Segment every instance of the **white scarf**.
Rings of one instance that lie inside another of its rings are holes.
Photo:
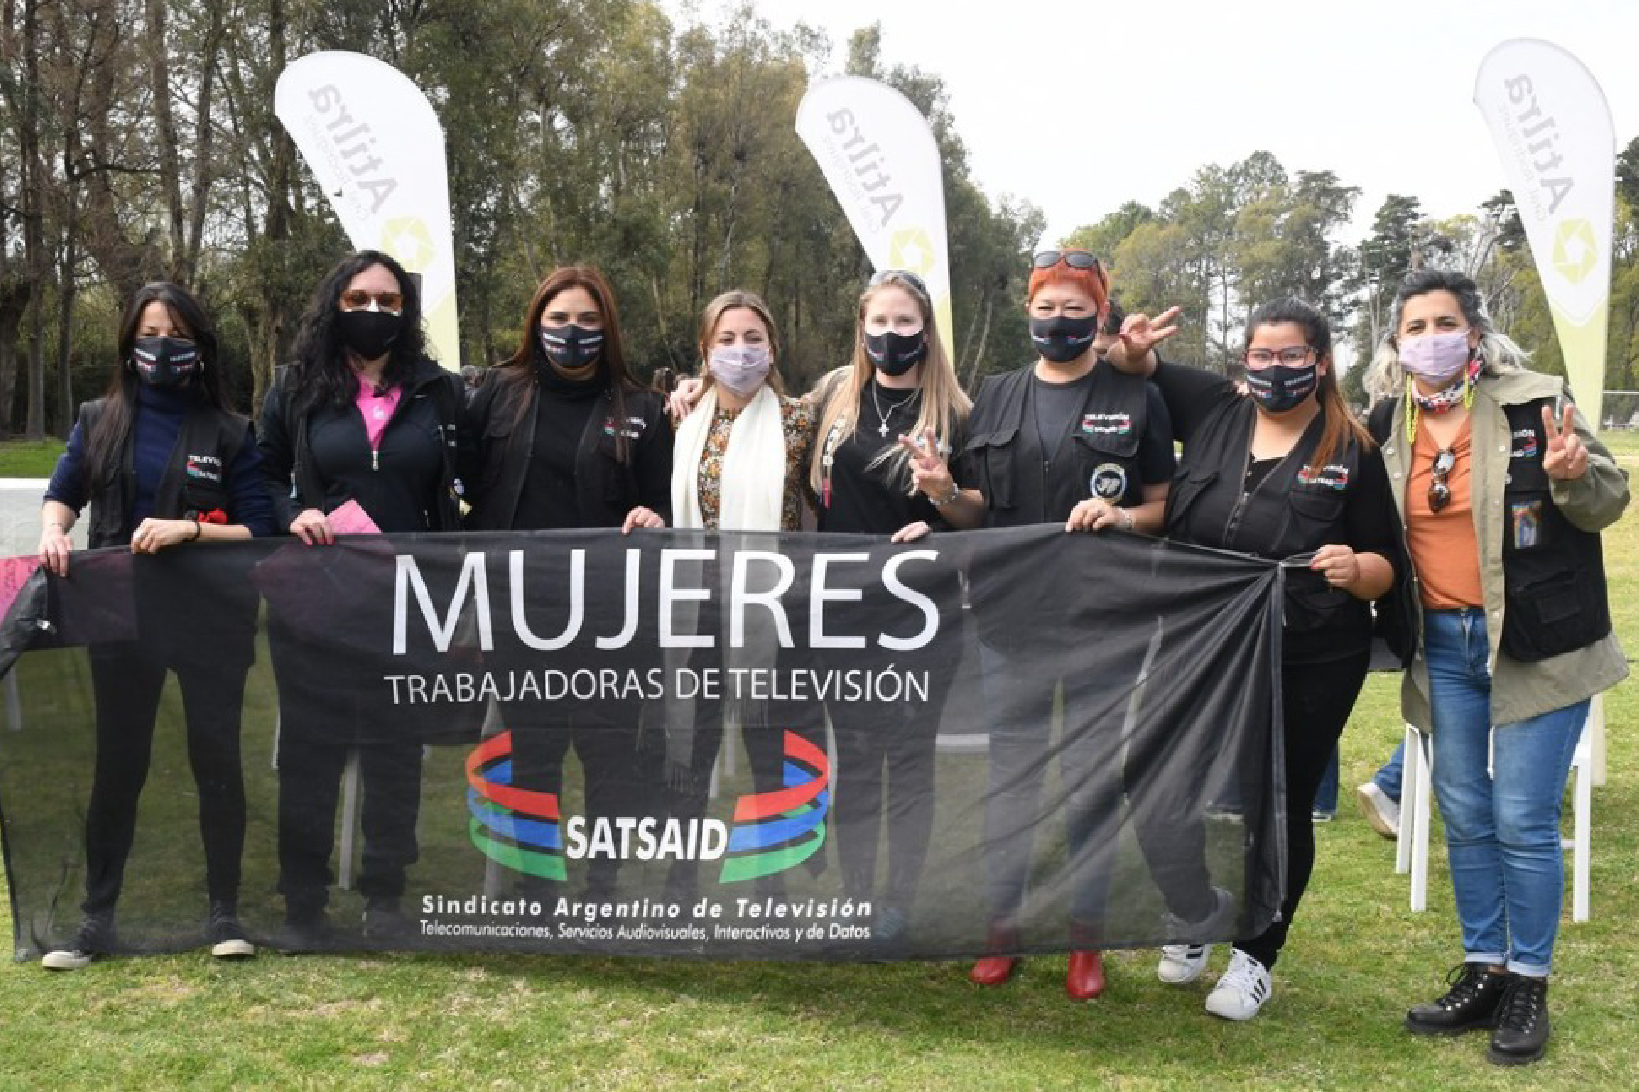
[[[719,473],[719,528],[725,530],[780,531],[787,456],[779,396],[765,383],[733,422]],[[671,488],[674,528],[702,528],[704,524],[699,502],[700,464],[717,407],[716,385],[709,386],[697,407],[679,425],[676,436]]]

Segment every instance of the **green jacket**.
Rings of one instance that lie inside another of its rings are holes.
[[[1518,662],[1499,651],[1504,615],[1504,488],[1511,447],[1510,429],[1502,407],[1558,397],[1563,393],[1562,379],[1527,371],[1479,378],[1471,407],[1473,511],[1492,671],[1491,720],[1494,725],[1516,722],[1570,705],[1611,687],[1629,674],[1615,631],[1589,646],[1536,662]],[[1585,531],[1598,532],[1618,520],[1630,499],[1626,474],[1590,430],[1579,410],[1575,416],[1575,430],[1589,452],[1588,471],[1577,480],[1551,482],[1551,499],[1570,523]],[[1415,659],[1403,679],[1402,708],[1405,719],[1423,731],[1431,730],[1428,669],[1420,641]],[[1398,412],[1382,453],[1402,522],[1411,456],[1403,412]],[[1413,601],[1420,613],[1420,595],[1414,585]]]

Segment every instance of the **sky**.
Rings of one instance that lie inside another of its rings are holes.
[[[774,26],[786,29],[801,21],[828,32],[839,71],[852,30],[880,21],[884,65],[912,65],[944,78],[957,131],[969,149],[972,175],[993,201],[1007,195],[1030,200],[1047,214],[1047,244],[1133,200],[1153,206],[1208,162],[1227,166],[1263,148],[1288,170],[1333,170],[1343,184],[1361,187],[1353,221],[1339,242],[1358,243],[1386,194],[1413,194],[1435,218],[1470,212],[1504,186],[1500,165],[1471,92],[1483,55],[1509,37],[1542,37],[1574,53],[1600,81],[1610,105],[1618,151],[1639,132],[1639,0],[1246,0],[1238,4],[1180,0],[1045,0],[1015,5],[952,0],[754,0],[754,8]],[[691,9],[709,22],[724,9],[716,0],[667,0],[673,13]]]

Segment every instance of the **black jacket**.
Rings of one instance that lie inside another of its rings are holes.
[[[329,512],[355,498],[382,531],[459,530],[457,495],[472,447],[465,409],[464,388],[458,376],[423,358],[419,363],[381,439],[379,459],[372,459],[364,423],[355,406],[315,405],[303,414],[295,412],[295,368],[281,367],[263,403],[259,439],[264,474],[276,508],[280,532],[287,531],[292,520],[307,507]],[[320,434],[330,461],[315,457],[315,437]]]
[[[1329,543],[1383,555],[1399,576],[1404,565],[1394,504],[1380,455],[1351,441],[1324,466],[1311,466],[1326,421],[1325,410],[1315,416],[1291,451],[1248,491],[1246,485],[1256,406],[1220,377],[1178,365],[1167,365],[1156,376],[1184,440],[1183,456],[1166,506],[1166,535],[1177,540],[1276,559],[1302,557]],[[1369,645],[1373,619],[1369,603],[1333,586],[1303,565],[1287,570],[1285,613],[1287,661],[1322,661],[1360,651]]]
[[[1025,425],[1034,366],[986,377],[975,400],[957,473],[960,485],[979,489],[986,500],[986,527],[1003,527],[1065,520],[1078,502],[1099,495],[1120,506],[1141,504],[1143,489],[1142,443],[1159,403],[1142,378],[1122,373],[1102,362],[1093,369],[1081,419],[1061,451],[1058,463],[1049,467],[1037,444],[1033,428]]]
[[[633,508],[644,505],[671,522],[672,433],[663,397],[648,391],[628,390],[622,393],[624,420],[617,423],[612,390],[600,394],[580,438],[575,461],[576,502],[583,527],[619,527]],[[533,453],[541,395],[539,383],[525,385],[507,381],[502,368],[491,368],[470,401],[469,412],[477,442],[474,474],[467,484],[466,498],[472,506],[467,525],[476,530],[513,530]],[[617,459],[616,427],[627,441],[628,459],[624,464]],[[530,402],[520,415],[519,400],[526,392]]]

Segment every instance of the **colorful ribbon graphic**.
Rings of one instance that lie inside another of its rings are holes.
[[[785,755],[784,774],[785,788],[739,797],[720,882],[729,883],[758,878],[798,865],[822,847],[825,841],[824,820],[829,808],[829,761],[824,751],[791,731],[784,734]]]
[[[469,834],[474,845],[489,858],[513,870],[529,875],[558,880],[567,879],[562,850],[559,807],[557,795],[513,787],[510,731],[495,734],[475,748],[467,759]]]

